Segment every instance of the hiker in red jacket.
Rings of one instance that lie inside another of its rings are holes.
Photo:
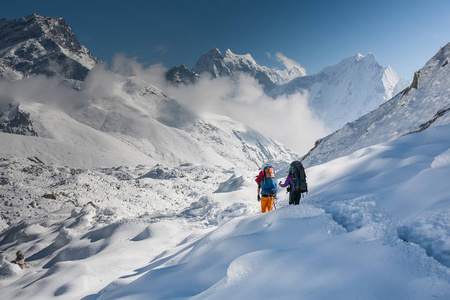
[[[257,198],[261,203],[261,209],[262,213],[273,210],[274,200],[276,195],[277,189],[277,184],[275,180],[274,171],[272,166],[266,166],[258,175],[255,180],[258,185],[258,193]]]

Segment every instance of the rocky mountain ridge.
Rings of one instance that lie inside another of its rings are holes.
[[[80,45],[73,31],[62,18],[57,18],[43,17],[36,14],[32,14],[17,20],[10,20],[4,19],[0,20],[0,77],[6,78],[10,80],[16,80],[35,75],[43,75],[50,76],[58,75],[66,79],[73,80],[83,80],[87,75],[88,71],[101,62],[98,58],[94,57],[86,47]]]

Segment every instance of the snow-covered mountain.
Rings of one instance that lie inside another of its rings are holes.
[[[391,67],[384,68],[377,61],[374,55],[369,53],[368,55],[363,55],[359,54],[347,58],[335,65],[327,67],[318,73],[311,75],[297,78],[284,85],[279,86],[272,90],[269,94],[275,97],[282,94],[292,94],[303,91],[307,91],[309,95],[309,100],[308,105],[319,119],[323,121],[330,131],[336,130],[348,122],[354,121],[359,117],[373,110],[405,88],[409,83],[405,80],[399,77]]]
[[[261,83],[267,85],[265,75],[270,81],[270,82],[278,85],[286,83],[298,77],[307,75],[301,70],[294,66],[292,69],[283,71],[269,68],[265,66],[259,66],[250,54],[241,55],[233,54],[229,48],[224,57],[218,48],[212,48],[211,50],[201,55],[192,69],[192,71],[198,74],[206,73],[215,78],[225,76],[234,76],[238,72],[243,72],[251,75],[259,79]]]
[[[83,80],[87,75],[88,71],[101,61],[92,55],[87,48],[79,44],[75,35],[63,18],[56,18],[44,17],[34,14],[15,20],[0,19],[0,76],[11,80],[15,80],[34,75],[43,74],[49,76],[59,75],[66,79]]]
[[[376,144],[394,139],[406,134],[423,130],[429,127],[450,123],[450,96],[449,92],[450,80],[450,68],[448,64],[450,57],[450,43],[438,50],[436,55],[429,60],[421,70],[417,71],[411,86],[374,110],[353,122],[347,124],[337,131],[317,142],[315,147],[304,159],[305,164],[310,166],[326,162],[341,156],[347,155],[357,150]]]
[[[257,79],[260,84],[263,85],[266,92],[274,89],[277,85],[284,84],[298,77],[305,76],[305,72],[294,66],[290,69],[279,70],[259,65],[250,54],[241,55],[233,54],[229,48],[224,57],[218,48],[214,48],[202,54],[191,71],[184,64],[178,67],[172,67],[166,74],[166,80],[176,84],[181,83],[195,83],[201,75],[205,75],[214,78],[226,77],[237,78],[241,72],[249,75]]]

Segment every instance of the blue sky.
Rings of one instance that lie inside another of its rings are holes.
[[[284,68],[274,57],[279,52],[301,64],[309,74],[313,74],[325,67],[334,64],[347,57],[358,53],[365,54],[373,52],[382,66],[390,65],[403,77],[411,81],[414,71],[422,67],[439,49],[450,41],[450,0],[408,0],[350,1],[325,0],[307,1],[277,0],[273,1],[239,0],[216,1],[208,0],[189,1],[185,0],[125,1],[111,0],[43,1],[1,0],[0,18],[15,19],[33,13],[45,16],[64,18],[75,33],[81,43],[90,49],[93,54],[109,64],[116,53],[123,53],[145,64],[163,63],[167,68],[185,63],[191,69],[202,53],[216,46],[223,54],[228,48],[237,54],[250,53],[259,64],[273,67]]]

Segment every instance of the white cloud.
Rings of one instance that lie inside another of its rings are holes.
[[[35,76],[14,82],[4,81],[0,81],[0,89],[2,92],[0,98],[0,105],[4,106],[4,105],[12,102],[19,103],[27,103],[36,102],[55,106],[67,112],[75,110],[86,105],[89,100],[85,97],[81,97],[77,91],[62,84],[60,80],[55,78],[48,78],[43,75]]]
[[[132,58],[128,57],[124,54],[116,54],[113,61],[113,65],[112,70],[117,73],[124,76],[135,76],[139,77],[156,86],[162,86],[165,84],[164,75],[168,69],[161,64],[157,64],[151,65],[146,68],[140,63],[138,61],[136,57]]]
[[[305,69],[299,63],[292,59],[285,56],[280,52],[277,52],[275,55],[278,61],[282,63],[288,70],[290,70],[295,67],[295,68],[299,69],[305,76],[307,74]]]

